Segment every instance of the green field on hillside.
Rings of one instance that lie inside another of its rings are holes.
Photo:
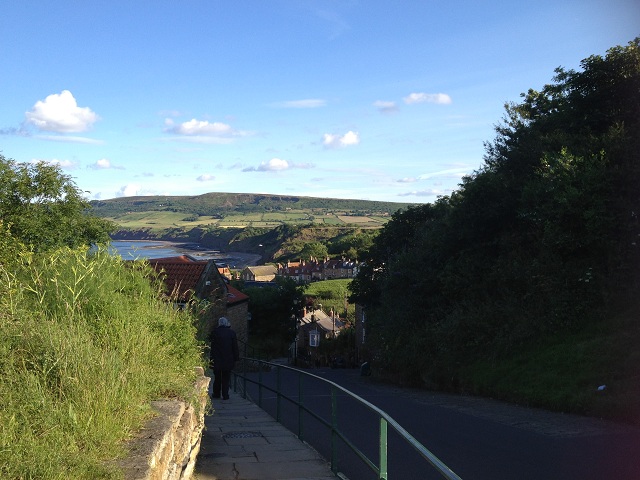
[[[357,200],[329,199],[309,197],[296,197],[250,194],[211,193],[193,197],[127,197],[91,202],[94,213],[98,216],[113,221],[121,228],[133,230],[144,229],[159,230],[171,228],[188,228],[243,227],[271,228],[284,224],[306,224],[334,226],[354,226],[368,228],[377,228],[388,222],[396,211],[407,207],[411,204]]]
[[[175,227],[207,227],[211,226],[226,227],[267,227],[271,228],[285,223],[296,224],[307,224],[343,226],[352,225],[375,228],[384,225],[391,217],[383,217],[328,214],[320,216],[315,216],[303,211],[280,213],[276,212],[256,213],[232,213],[224,215],[224,218],[217,218],[210,216],[193,216],[184,213],[167,211],[145,211],[125,213],[120,215],[102,217],[114,222],[122,228],[131,229],[140,229],[144,228],[161,229]]]

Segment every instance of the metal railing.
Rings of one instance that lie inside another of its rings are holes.
[[[241,355],[247,358],[260,359],[267,358],[267,353],[262,349],[258,347],[254,347],[247,342],[239,339],[237,340],[241,351]]]
[[[263,389],[276,394],[276,420],[282,424],[282,399],[297,405],[298,412],[297,437],[304,441],[303,416],[305,412],[330,429],[331,468],[334,474],[338,474],[338,439],[342,440],[381,480],[388,480],[388,431],[390,427],[443,477],[449,480],[462,480],[455,473],[384,411],[357,395],[335,383],[318,376],[292,367],[251,358],[242,358],[242,372],[234,371],[233,387],[236,392],[240,389],[244,399],[247,395],[247,383],[258,386],[258,395],[257,404],[263,409]],[[339,429],[337,410],[337,393],[345,394],[359,403],[375,414],[379,420],[378,463],[372,460]],[[330,385],[331,391],[331,421],[327,420],[304,404],[304,380],[307,376]],[[283,370],[294,372],[298,376],[297,387],[297,399],[282,393],[281,374]],[[276,385],[274,389],[263,382],[263,372],[276,368]],[[249,377],[249,371],[257,375],[257,380]]]

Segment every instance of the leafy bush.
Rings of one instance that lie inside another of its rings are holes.
[[[90,214],[90,203],[83,198],[83,193],[74,183],[71,178],[63,174],[58,166],[40,162],[35,164],[14,162],[0,154],[0,216],[3,220],[6,228],[14,237],[35,250],[42,251],[63,246],[73,247],[88,246],[94,243],[108,241],[108,235],[115,227],[112,223]]]

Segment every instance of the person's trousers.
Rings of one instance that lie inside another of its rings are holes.
[[[229,399],[229,386],[230,380],[231,370],[226,370],[218,369],[214,368],[213,396],[215,398],[220,398],[221,394],[223,399]]]

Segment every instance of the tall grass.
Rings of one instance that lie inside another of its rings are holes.
[[[111,461],[125,454],[123,444],[151,414],[149,400],[170,396],[193,400],[194,366],[202,364],[201,347],[195,339],[194,320],[188,313],[175,310],[161,299],[161,288],[152,278],[143,263],[126,263],[102,250],[92,254],[79,250],[62,249],[40,257],[23,252],[20,261],[7,262],[0,251],[0,375],[0,478],[17,479],[120,478],[121,474]]]

